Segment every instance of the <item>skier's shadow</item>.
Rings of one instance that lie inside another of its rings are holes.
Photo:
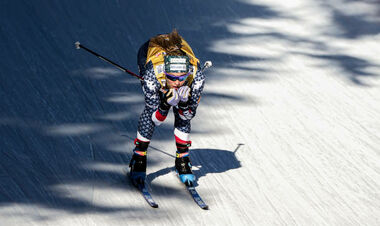
[[[197,180],[202,177],[210,173],[221,173],[225,172],[229,170],[236,169],[241,167],[240,161],[236,158],[236,153],[243,144],[238,144],[235,150],[233,151],[214,149],[193,149],[190,151],[191,155],[191,159],[193,166],[193,172],[197,179]],[[153,173],[148,174],[146,179],[149,184],[155,179],[159,177],[170,173],[175,171],[174,165],[173,167],[168,167],[157,171]],[[161,150],[154,148],[155,150],[170,156],[174,158],[175,157]],[[198,186],[197,182],[195,182],[195,186]]]

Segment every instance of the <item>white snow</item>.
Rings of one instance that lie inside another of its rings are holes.
[[[221,1],[223,12],[212,1],[190,4],[180,1],[176,4],[197,14],[201,21],[191,28],[185,14],[172,16],[167,4],[156,10],[162,13],[161,24],[176,18],[164,32],[175,26],[183,26],[188,42],[197,46],[201,41],[203,49],[194,49],[196,53],[213,62],[213,67],[206,70],[207,81],[196,118],[192,122],[192,155],[195,173],[198,178],[198,191],[211,210],[201,210],[192,200],[173,172],[174,159],[173,114],[156,130],[149,153],[148,181],[152,195],[159,205],[158,209],[150,208],[134,188],[124,178],[136,133],[138,117],[143,107],[143,99],[138,82],[119,81],[129,79],[82,50],[76,50],[69,59],[80,62],[85,66],[75,69],[74,76],[62,75],[38,88],[30,77],[19,86],[26,88],[32,87],[35,92],[28,93],[41,103],[36,105],[27,98],[3,93],[5,110],[1,112],[0,125],[4,150],[0,168],[0,225],[372,225],[380,225],[380,27],[379,5],[377,1],[299,1],[245,0],[241,1]],[[136,39],[128,41],[120,51],[105,48],[101,50],[114,58],[121,58],[135,67],[134,52],[125,48],[132,46],[136,49],[153,34],[145,31],[145,27],[156,29],[153,21],[137,20],[131,25],[124,21],[118,23],[110,16],[99,21],[99,31],[110,25],[116,33],[110,36],[119,37],[123,23],[136,33]],[[223,21],[212,21],[210,31],[203,30],[208,21],[224,14],[237,16]],[[99,32],[92,43],[107,43],[106,32]],[[136,5],[132,5],[136,11],[128,11],[131,21],[143,16]],[[246,7],[263,7],[247,17]],[[210,43],[211,29],[223,30]],[[63,7],[68,15],[77,13],[59,2],[57,8]],[[33,61],[30,57],[27,65],[24,69],[33,69]],[[58,85],[67,82],[69,77],[71,82],[67,89]],[[51,88],[55,93],[50,96],[44,91]],[[209,4],[214,11],[207,12],[204,7]],[[36,115],[26,114],[37,107]],[[278,16],[265,16],[265,10]],[[96,12],[96,5],[88,10]],[[64,63],[63,70],[71,68]],[[115,3],[109,3],[110,11]],[[53,45],[54,41],[44,40]]]

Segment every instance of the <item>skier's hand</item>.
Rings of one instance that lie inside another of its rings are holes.
[[[179,108],[184,112],[188,111],[189,107],[188,106],[188,98],[191,90],[190,87],[186,86],[183,86],[178,89],[178,93],[179,95],[180,101],[178,105]]]
[[[164,95],[164,102],[168,105],[173,106],[177,106],[180,100],[180,97],[177,90],[172,88],[171,89],[167,91]]]
[[[178,93],[180,100],[180,102],[182,102],[186,103],[188,100],[189,95],[191,90],[190,87],[186,86],[183,86],[178,89]]]
[[[179,115],[182,120],[188,120],[192,119],[194,115],[192,113],[189,107],[187,102],[179,102],[178,107],[178,111]]]
[[[192,119],[193,115],[188,105],[188,100],[191,89],[187,86],[183,86],[178,89],[178,93],[180,98],[180,102],[178,104],[179,112],[178,110],[179,115],[182,120],[188,120]]]

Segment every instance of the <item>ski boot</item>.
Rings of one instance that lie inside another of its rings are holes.
[[[135,144],[136,146],[133,151],[133,155],[129,165],[130,169],[130,178],[135,187],[139,184],[145,185],[144,184],[146,176],[147,158],[147,150],[149,143],[150,142],[143,142],[137,139],[135,139]]]
[[[195,181],[195,175],[193,174],[191,169],[192,167],[189,155],[189,151],[188,147],[192,144],[190,142],[185,144],[179,143],[175,144],[177,145],[177,150],[176,154],[175,165],[176,171],[182,183],[183,183],[187,186],[193,186],[193,185]]]

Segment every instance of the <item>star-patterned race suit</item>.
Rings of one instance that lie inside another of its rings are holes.
[[[160,106],[163,100],[163,90],[155,74],[152,62],[148,62],[145,64],[146,60],[147,50],[149,44],[149,40],[139,49],[138,56],[138,63],[140,74],[144,79],[141,83],[143,92],[145,97],[145,107],[139,119],[137,135],[137,139],[144,142],[148,142],[151,140],[155,127],[161,124],[165,119],[170,109],[162,109]],[[188,102],[188,110],[184,111],[177,106],[172,107],[175,117],[174,130],[174,134],[177,142],[184,143],[189,143],[190,139],[191,125],[190,121],[195,116],[196,112],[204,85],[205,78],[201,70],[197,70],[195,75],[191,84],[187,84],[187,80],[184,85],[191,87],[190,96]],[[200,68],[199,64],[197,68]]]

